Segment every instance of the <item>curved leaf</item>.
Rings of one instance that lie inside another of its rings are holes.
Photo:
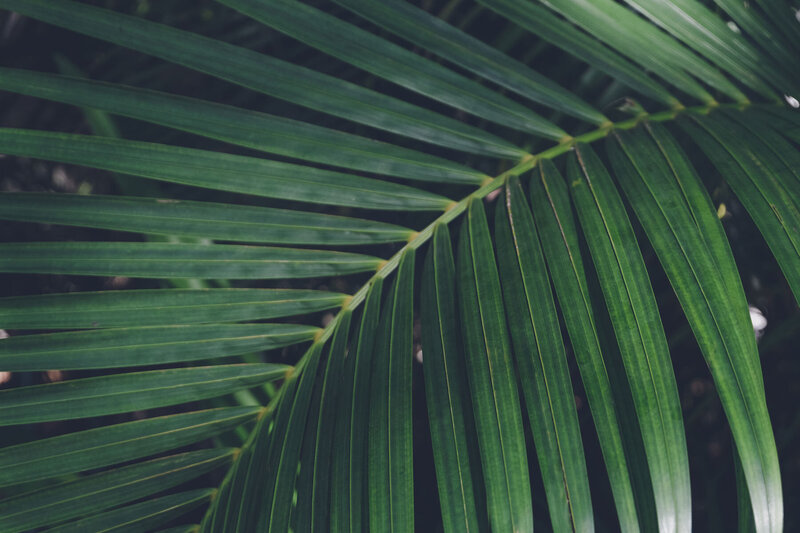
[[[726,70],[735,78],[767,98],[773,100],[778,100],[778,96],[766,81],[771,80],[786,84],[784,91],[788,91],[792,83],[786,81],[783,73],[770,63],[766,63],[765,58],[740,35],[732,31],[722,19],[696,0],[671,0],[667,3],[653,0],[625,0],[628,4],[695,50],[717,66]]]
[[[556,16],[545,8],[533,2],[513,0],[477,0],[482,4],[504,16],[509,20],[532,32],[556,46],[563,49],[579,58],[619,79],[630,87],[671,107],[680,106],[679,101],[664,88],[622,57],[602,43],[585,34]]]
[[[710,368],[731,428],[749,486],[758,531],[779,531],[782,527],[783,515],[780,477],[774,439],[767,412],[755,339],[748,321],[747,308],[741,289],[734,290],[731,273],[736,267],[724,266],[727,254],[712,254],[715,250],[705,243],[720,237],[718,232],[701,232],[673,175],[675,165],[670,166],[668,161],[679,161],[681,156],[675,150],[659,153],[654,145],[636,131],[615,135],[609,145],[609,154],[617,177],[652,244],[673,286]],[[681,180],[694,179],[691,173],[681,174]]]
[[[514,179],[505,188],[503,202],[498,203],[495,222],[496,244],[507,317],[521,384],[546,493],[551,522],[555,531],[593,531],[594,523],[585,460],[568,365],[549,279],[534,220],[518,181]]]
[[[694,117],[689,121],[684,120],[679,122],[699,145],[724,177],[757,225],[774,255],[796,298],[800,303],[800,207],[793,202],[784,184],[789,183],[797,189],[795,178],[789,174],[789,169],[773,158],[766,156],[765,145],[732,122],[720,116]]]
[[[458,251],[457,269],[460,310],[467,370],[487,499],[488,517],[492,531],[530,531],[533,526],[531,491],[520,405],[507,331],[500,285],[486,217],[480,200],[472,200],[469,206],[466,219],[462,225]]]
[[[639,530],[629,470],[622,443],[620,424],[598,336],[578,241],[578,236],[570,206],[566,183],[551,162],[543,160],[531,183],[531,207],[536,225],[540,232],[542,246],[582,379],[598,436],[622,530],[633,532]]]
[[[618,3],[608,0],[548,0],[547,5],[560,13],[602,41],[656,74],[676,87],[704,103],[708,104],[715,101],[713,97],[692,75],[698,78],[739,102],[747,102],[747,97],[716,69],[690,51],[669,35],[661,31]]]
[[[574,157],[568,159],[568,177],[571,193],[596,269],[624,364],[641,432],[654,493],[660,532],[691,530],[691,500],[688,457],[683,430],[681,407],[667,343],[647,271],[631,225],[613,182],[599,159],[587,145],[577,145]]]

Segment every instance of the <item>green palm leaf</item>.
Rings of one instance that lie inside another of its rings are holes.
[[[690,468],[703,463],[690,443],[697,410],[684,400],[692,354],[678,353],[680,327],[692,332],[708,367],[732,437],[741,530],[776,533],[785,528],[781,463],[790,464],[784,438],[775,441],[757,343],[747,311],[771,259],[753,267],[750,234],[761,234],[793,294],[776,309],[800,303],[800,117],[781,102],[796,102],[799,76],[791,67],[800,34],[785,3],[681,0],[547,0],[420,3],[403,0],[222,0],[208,7],[142,2],[136,15],[71,0],[0,0],[0,7],[34,19],[33,29],[53,25],[113,44],[86,62],[55,59],[70,76],[46,72],[23,54],[0,67],[0,88],[46,109],[80,109],[102,137],[56,119],[7,120],[0,129],[1,163],[34,169],[28,158],[58,162],[66,175],[95,169],[80,187],[43,186],[30,176],[3,175],[0,214],[8,229],[0,248],[0,269],[12,283],[0,299],[0,325],[11,337],[0,342],[0,420],[0,529],[71,531],[484,531],[690,531],[720,482],[705,478],[689,487]]]

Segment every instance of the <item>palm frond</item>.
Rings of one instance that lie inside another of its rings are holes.
[[[728,238],[709,194],[709,184],[724,182],[749,214],[800,303],[800,117],[781,102],[800,87],[799,71],[791,68],[800,33],[769,1],[746,8],[730,0],[716,0],[716,7],[693,0],[480,0],[473,11],[563,62],[570,76],[544,74],[519,57],[406,0],[337,0],[310,5],[297,0],[219,0],[232,18],[287,43],[351,70],[334,73],[218,38],[71,0],[0,0],[0,7],[202,73],[234,87],[293,104],[257,110],[172,93],[150,83],[112,82],[0,66],[0,89],[162,127],[173,135],[139,140],[13,128],[0,128],[0,153],[88,167],[150,181],[145,196],[0,192],[0,220],[102,229],[100,242],[9,242],[0,244],[0,269],[3,273],[130,277],[151,280],[140,289],[0,297],[0,326],[15,332],[0,344],[0,371],[22,373],[56,369],[75,371],[75,379],[0,390],[0,426],[98,418],[98,426],[0,448],[0,529],[13,532],[55,526],[54,531],[156,530],[173,531],[421,531],[418,467],[432,464],[443,531],[531,531],[545,513],[554,531],[689,531],[693,525],[690,472],[681,401],[652,272],[662,268],[711,372],[735,445],[741,523],[763,533],[783,530],[781,473],[745,291]],[[616,512],[615,523],[599,514],[574,389],[584,390]],[[191,404],[190,412],[148,413],[143,421],[109,416]],[[627,98],[619,110],[605,104],[613,93]],[[166,288],[191,279],[201,288]],[[217,487],[187,489],[195,478]],[[540,475],[547,505],[533,489]],[[593,82],[617,88],[599,96]],[[427,425],[430,445],[418,435]]]

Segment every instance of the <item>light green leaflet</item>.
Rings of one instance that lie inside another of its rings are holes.
[[[568,161],[568,178],[571,193],[599,279],[619,347],[639,424],[654,493],[660,532],[678,532],[691,530],[691,500],[688,457],[684,435],[680,402],[666,339],[647,271],[634,232],[616,188],[601,161],[587,145],[579,145]]]
[[[774,439],[767,411],[755,339],[748,318],[746,301],[740,283],[734,281],[735,266],[728,263],[731,257],[725,244],[708,245],[721,237],[721,231],[701,231],[700,224],[708,225],[707,219],[691,212],[702,208],[699,202],[690,203],[676,180],[676,174],[682,180],[694,179],[693,172],[672,173],[685,166],[682,155],[662,130],[653,134],[659,141],[658,147],[638,130],[616,134],[609,142],[608,149],[613,168],[623,190],[650,240],[674,288],[714,377],[717,390],[728,418],[750,491],[756,524],[758,532],[778,532],[783,520],[780,476]],[[705,210],[713,209],[706,201]]]
[[[340,275],[374,270],[382,260],[367,256],[342,252],[231,245],[204,245],[171,243],[57,242],[46,243],[0,244],[0,272],[13,272],[168,278],[247,279],[281,279]]]
[[[296,0],[220,0],[225,4],[255,19],[328,54],[401,86],[463,111],[504,126],[558,140],[568,135],[562,129],[517,103],[496,92],[389,41]]]
[[[89,515],[125,503],[133,501],[181,484],[224,465],[232,460],[235,450],[226,448],[190,452],[158,459],[97,474],[4,500],[0,504],[0,530],[9,533],[15,533],[53,524],[77,517]]]
[[[519,62],[429,13],[404,0],[384,0],[377,2],[370,0],[333,0],[339,4],[404,38],[443,58],[461,66],[482,77],[516,93],[570,115],[598,124],[606,122],[607,118],[582,100],[558,85]]]
[[[370,487],[382,487],[384,490],[369,490],[369,530],[403,533],[414,532],[414,488],[412,416],[413,311],[414,251],[409,248],[401,257],[394,283],[383,305],[373,360],[371,384],[368,448],[368,482]]]
[[[584,385],[606,467],[622,531],[635,533],[639,528],[629,470],[622,443],[620,424],[597,331],[572,210],[565,181],[552,162],[542,161],[531,182],[531,208],[540,236],[544,254]]]
[[[327,245],[369,244],[406,241],[413,231],[399,226],[361,219],[290,210],[206,202],[113,196],[28,193],[2,193],[0,197],[0,219],[91,227],[152,234],[185,236],[227,241],[300,245]]]
[[[116,12],[66,0],[0,0],[0,6],[37,19],[127,47],[209,74],[257,91],[326,113],[412,138],[464,150],[474,149],[488,155],[520,156],[520,150],[498,138],[427,110],[321,73],[223,42]]]
[[[475,440],[475,430],[461,345],[456,304],[455,266],[449,232],[446,225],[437,225],[428,252],[423,273],[421,291],[421,317],[425,389],[442,517],[446,533],[478,533],[480,525],[473,484],[480,476],[473,477],[473,472],[479,468],[479,457]]]
[[[30,386],[0,391],[0,425],[15,425],[56,420],[67,420],[128,412],[178,404],[225,395],[241,389],[254,387],[273,380],[282,378],[290,367],[274,364],[237,364],[147,371],[73,380],[49,384]]]
[[[782,89],[785,93],[790,90],[791,82],[785,79],[784,73],[765,58],[763,54],[749,44],[744,37],[731,30],[722,19],[696,0],[672,0],[668,1],[648,0],[626,0],[627,3],[695,50],[714,64],[730,73],[733,77],[772,101],[779,101],[779,97],[765,80],[769,80],[785,85]]]
[[[215,489],[197,489],[148,500],[54,528],[48,530],[49,533],[84,533],[90,531],[97,533],[102,533],[114,531],[149,531],[168,522],[211,500],[215,493]],[[186,533],[186,525],[177,530]],[[165,529],[160,532],[165,533]]]
[[[510,180],[496,209],[495,235],[500,275],[514,353],[546,493],[550,518],[555,531],[593,531],[594,525],[586,467],[567,360],[549,278],[536,227],[519,181],[515,178]]]
[[[64,329],[153,326],[162,325],[194,324],[276,318],[307,314],[340,306],[348,296],[332,292],[295,289],[141,289],[54,294],[0,298],[0,329]]]
[[[735,0],[715,0],[716,4],[730,16],[738,27],[747,35],[753,39],[764,49],[769,51],[773,58],[784,66],[793,64],[796,56],[792,55],[800,51],[800,46],[797,42],[796,28],[792,25],[790,8],[787,3],[783,9],[778,2],[774,7],[768,7],[765,12]],[[772,18],[775,25],[769,24],[764,14]],[[756,0],[758,4],[765,4],[760,0]],[[781,30],[789,29],[781,35]]]
[[[469,206],[466,219],[462,225],[457,256],[457,281],[466,365],[486,493],[489,524],[493,531],[530,531],[533,526],[531,491],[520,405],[500,286],[491,239],[483,206],[480,200],[472,200]]]
[[[203,325],[178,325],[105,329],[73,332],[15,336],[0,344],[0,371],[44,371],[55,368],[63,370],[113,368],[157,365],[178,362],[204,360],[270,350],[299,343],[313,339],[319,328],[292,324],[207,324]]]
[[[580,31],[572,25],[556,16],[549,10],[535,2],[514,0],[477,0],[482,4],[504,16],[510,21],[530,31],[558,47],[570,53],[618,79],[635,90],[670,106],[675,107],[680,105],[679,101],[664,88],[623,57],[600,42]]]
[[[96,428],[21,444],[0,449],[0,486],[19,484],[107,466],[153,455],[200,441],[232,429],[239,425],[253,420],[261,409],[256,407],[231,407],[175,414]]]
[[[713,97],[692,75],[739,102],[747,102],[747,97],[715,68],[686,48],[672,37],[663,32],[620,4],[609,0],[548,0],[546,4],[612,47],[696,99],[707,104],[715,101]]]

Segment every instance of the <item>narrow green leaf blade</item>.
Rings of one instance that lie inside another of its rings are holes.
[[[543,160],[531,183],[531,207],[536,225],[539,230],[543,249],[585,389],[607,470],[622,531],[635,532],[639,527],[628,467],[622,443],[620,425],[597,333],[574,220],[566,185],[562,177],[551,162]]]
[[[774,255],[798,302],[800,302],[800,206],[792,200],[792,196],[797,197],[797,180],[779,158],[767,156],[771,150],[766,145],[735,123],[724,117],[718,116],[695,117],[679,122],[700,146],[728,183],[759,229]],[[792,195],[788,192],[786,184],[796,192]]]
[[[500,286],[491,239],[483,206],[480,201],[472,201],[468,208],[467,217],[462,226],[458,252],[457,269],[461,316],[468,379],[471,393],[486,492],[489,522],[494,531],[530,531],[533,525],[531,492],[520,402],[509,342]]]
[[[210,501],[216,493],[216,489],[197,489],[148,500],[54,528],[48,530],[49,533],[84,533],[90,531],[97,533],[120,531],[150,531]],[[181,531],[185,531],[187,527],[183,526]]]
[[[277,318],[307,314],[341,306],[348,296],[332,292],[300,289],[144,289],[54,294],[0,298],[0,329],[66,329],[155,326],[166,324],[181,325]]]
[[[361,532],[368,521],[368,503],[364,501],[367,493],[364,487],[367,480],[369,419],[370,415],[370,384],[371,369],[375,352],[375,339],[380,317],[380,303],[384,278],[377,277],[371,283],[366,297],[356,341],[345,361],[345,380],[340,388],[340,412],[345,414],[337,417],[337,434],[334,445],[331,530],[356,533]]]
[[[0,219],[91,227],[149,234],[185,236],[216,240],[297,245],[324,245],[328,246],[370,244],[406,241],[413,231],[396,225],[362,219],[291,210],[205,202],[112,196],[29,193],[2,193],[0,197]]]
[[[586,466],[570,376],[551,287],[532,214],[518,180],[509,181],[504,192],[503,202],[498,203],[495,222],[496,244],[507,317],[521,384],[546,493],[551,522],[555,531],[592,531],[594,526]]]
[[[382,260],[368,256],[343,252],[232,245],[204,245],[173,243],[56,242],[52,243],[0,243],[0,272],[38,273],[168,278],[245,279],[283,279],[341,275],[375,270]]]
[[[254,419],[261,409],[256,407],[231,407],[169,415],[113,425],[25,443],[0,449],[0,486],[14,485],[107,466],[145,457],[191,444],[218,435]]]
[[[269,488],[262,478],[271,467],[270,458],[270,436],[278,434],[279,424],[283,424],[284,419],[273,404],[262,411],[254,428],[243,446],[240,454],[223,483],[221,492],[217,497],[203,520],[203,531],[228,532],[253,530],[255,524],[264,509],[262,504]],[[290,401],[296,390],[296,380],[289,376],[278,391],[278,395],[272,402]],[[208,519],[213,510],[213,521]],[[269,429],[274,424],[273,434]]]
[[[369,523],[372,530],[414,532],[414,497],[412,415],[413,311],[414,262],[415,254],[413,249],[408,249],[401,257],[395,281],[383,308],[379,330],[383,335],[378,342],[372,374],[370,409],[369,454]]]
[[[58,420],[66,420],[129,412],[179,404],[224,395],[241,389],[253,387],[283,377],[289,367],[275,364],[238,364],[148,371],[74,380],[49,384],[23,387],[0,391],[0,425],[13,425]]]
[[[515,60],[422,9],[401,0],[383,0],[379,3],[368,0],[334,0],[339,4],[419,46],[484,78],[516,93],[570,115],[600,124],[609,120],[585,102],[547,78],[532,70],[524,64]]]
[[[446,225],[436,225],[425,263],[421,289],[421,317],[425,388],[435,467],[445,533],[474,533],[480,530],[473,483],[481,477],[472,475],[480,467],[470,460],[478,457],[467,381],[461,347],[456,304],[456,288],[455,265],[449,231]]]
[[[763,385],[755,340],[748,318],[746,301],[742,290],[733,288],[731,277],[734,266],[722,266],[730,257],[727,253],[717,254],[706,242],[719,238],[719,232],[701,232],[672,173],[670,162],[678,159],[674,151],[667,151],[669,159],[658,153],[656,146],[637,131],[616,134],[609,142],[609,154],[617,177],[652,244],[675,290],[712,373],[740,455],[750,491],[758,531],[781,531],[783,518],[780,476],[774,439],[765,402]],[[692,172],[681,175],[683,180],[694,179]],[[708,153],[707,149],[697,136],[698,144]]]
[[[482,4],[522,27],[554,45],[585,61],[591,65],[619,79],[628,86],[672,107],[678,106],[680,102],[663,87],[649,77],[637,67],[602,43],[580,31],[573,25],[559,18],[546,8],[533,2],[521,2],[517,0],[478,0]]]
[[[707,104],[715,101],[713,97],[694,77],[701,80],[739,102],[747,102],[747,97],[719,71],[673,38],[622,5],[610,0],[548,0],[547,5],[613,48],[684,92]]]
[[[667,2],[652,0],[625,0],[628,4],[702,55],[715,65],[729,72],[733,77],[770,100],[776,101],[779,97],[769,85],[770,81],[779,86],[783,84],[783,90],[788,91],[792,84],[779,69],[775,68],[770,57],[760,52],[748,43],[743,36],[731,30],[725,22],[702,4],[694,0],[671,0]]]
[[[728,14],[739,28],[748,36],[754,40],[776,60],[778,64],[789,65],[794,62],[795,54],[800,50],[800,46],[797,42],[796,28],[792,25],[790,8],[787,4],[783,9],[778,3],[768,6],[766,10],[760,10],[754,5],[742,3],[736,0],[715,0],[715,4]],[[757,0],[757,4],[764,6],[765,2]],[[782,36],[780,30],[784,30]],[[767,19],[772,17],[772,21]]]
[[[292,0],[220,0],[225,4],[256,20],[330,55],[405,88],[484,119],[522,131],[538,134],[551,139],[559,139],[567,135],[562,129],[517,103],[432,61],[403,48],[389,41],[305,4]]]
[[[316,379],[317,386],[313,388],[302,437],[302,446],[299,458],[299,472],[295,483],[296,503],[292,508],[289,523],[290,530],[300,533],[307,533],[313,531],[312,524],[317,517],[313,515],[316,471],[315,466],[315,458],[319,424],[322,407],[322,397],[325,387],[324,379],[331,362],[331,350],[325,355],[326,362],[318,368]],[[337,330],[334,335],[341,333]]]
[[[441,210],[451,202],[443,197],[398,184],[305,166],[243,156],[166,145],[93,136],[0,128],[0,153],[38,158],[93,167],[120,173],[194,186],[304,202],[381,209]],[[424,164],[408,170],[407,178],[414,179],[478,184],[483,176],[472,170],[454,174],[435,165]],[[285,131],[282,137],[297,150],[272,150],[277,153],[314,161],[314,154],[325,153],[319,146],[302,146],[306,143]],[[383,161],[369,150],[364,150],[356,142],[351,146],[367,153],[366,157],[378,165],[366,169],[394,175],[407,173],[393,169],[392,161]],[[251,131],[245,130],[246,117],[231,128],[249,138],[265,139],[264,132],[276,127],[272,124],[263,124]],[[347,152],[336,145],[331,151],[344,158]],[[203,110],[187,110],[187,115],[194,117]],[[236,137],[223,135],[222,140],[236,142]],[[129,106],[142,99],[133,96]],[[166,117],[169,111],[160,110],[159,116]],[[257,145],[238,142],[246,146],[259,149]],[[388,150],[387,145],[374,147],[378,150]],[[173,112],[181,107],[171,106]],[[227,131],[218,127],[217,132]]]
[[[688,207],[690,215],[712,255],[721,277],[729,292],[736,293],[740,305],[746,300],[738,271],[727,237],[717,214],[717,210],[691,163],[676,141],[662,124],[648,122],[644,125],[670,169],[674,183],[678,188]],[[747,316],[741,312],[736,315],[739,320],[742,331],[748,331],[752,324]],[[636,147],[646,153],[652,153],[652,148],[645,143],[643,147]],[[640,135],[634,134],[628,142],[640,140]],[[623,134],[619,138],[625,138],[629,134]],[[650,157],[657,160],[655,156]]]
[[[13,533],[53,524],[73,518],[84,516],[153,494],[183,483],[231,462],[235,449],[221,449],[195,451],[154,460],[90,476],[5,500],[0,503],[0,527],[4,532]]]
[[[800,153],[781,133],[782,128],[773,121],[763,119],[763,115],[756,113],[724,110],[725,117],[737,122],[742,128],[752,132],[751,139],[757,139],[763,142],[758,143],[762,149],[769,150],[777,159],[773,164],[781,170],[774,173],[774,177],[778,180],[796,205],[800,207]],[[782,167],[778,162],[782,163]]]
[[[252,466],[250,475],[254,482],[265,486],[268,495],[261,505],[253,504],[262,508],[248,509],[248,513],[258,515],[257,531],[282,532],[288,531],[291,506],[295,488],[295,482],[302,444],[302,440],[313,392],[316,387],[321,385],[318,379],[318,369],[322,355],[322,346],[314,343],[302,360],[303,366],[292,377],[296,382],[294,394],[283,398],[280,407],[284,412],[277,415],[285,420],[285,424],[276,420],[275,430],[270,437],[269,461],[266,474],[262,471],[253,471]],[[254,530],[251,526],[244,530]]]
[[[330,516],[333,439],[333,433],[339,414],[337,401],[339,394],[352,313],[348,308],[341,316],[334,332],[321,383],[315,390],[303,440],[303,454],[301,458],[300,474],[297,484],[298,499],[296,509],[297,521],[294,530],[300,532],[327,531],[331,530]],[[340,414],[349,416],[349,412]]]
[[[231,82],[253,90],[329,114],[408,137],[463,150],[478,151],[487,155],[508,155],[515,152],[505,141],[433,112],[331,76],[237,46],[135,17],[67,0],[55,3],[44,0],[0,0],[0,6],[43,21],[139,51]]]
[[[118,328],[85,331],[14,336],[0,344],[0,371],[45,371],[49,369],[69,370],[134,367],[218,358],[270,350],[311,340],[320,329],[316,327],[290,324],[209,324],[203,325]]]
[[[601,161],[587,145],[578,145],[574,156],[569,158],[568,175],[570,190],[598,276],[622,358],[642,436],[658,517],[659,531],[686,531],[691,529],[691,500],[688,457],[683,429],[680,401],[666,339],[646,267],[630,222],[616,188]]]

